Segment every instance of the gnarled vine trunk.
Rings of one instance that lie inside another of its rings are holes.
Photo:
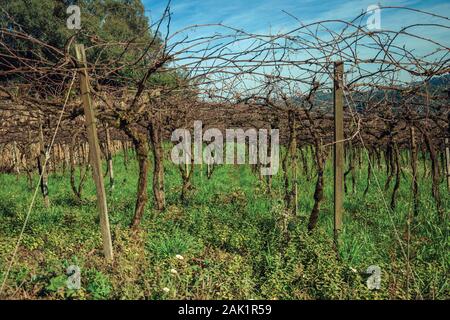
[[[135,148],[136,152],[136,156],[138,163],[139,169],[139,173],[137,189],[137,196],[136,200],[134,216],[131,225],[132,228],[137,228],[140,224],[144,213],[145,207],[148,201],[147,187],[148,179],[149,161],[148,157],[149,151],[149,145],[147,136],[145,132],[141,132],[138,128],[128,125],[124,129],[127,135],[131,138]]]
[[[164,174],[164,166],[163,162],[164,158],[164,151],[163,149],[161,127],[159,121],[155,118],[149,128],[149,134],[152,148],[154,164],[153,183],[153,190],[155,202],[155,208],[158,210],[164,210],[165,206]]]
[[[437,210],[443,217],[443,212],[441,206],[441,199],[439,189],[439,169],[438,160],[435,148],[433,143],[429,135],[425,130],[419,129],[422,133],[424,137],[425,143],[426,146],[430,155],[431,163],[432,185],[432,195],[435,200]]]
[[[324,168],[324,164],[325,164],[323,151],[321,150],[322,146],[316,142],[316,151],[315,149],[316,156],[317,174],[317,178],[314,195],[314,200],[315,200],[313,208],[311,212],[309,220],[308,229],[310,231],[316,227],[319,215],[320,207],[321,203],[323,199],[323,188],[324,182],[323,178]]]

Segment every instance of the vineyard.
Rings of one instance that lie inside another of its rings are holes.
[[[65,32],[52,39],[50,26],[37,33],[11,4],[0,11],[0,299],[448,299],[450,184],[450,45],[448,41],[449,18],[440,14],[404,7],[382,7],[383,11],[417,15],[420,22],[395,29],[366,30],[367,12],[347,21],[336,19],[305,23],[288,14],[298,27],[276,34],[252,33],[220,23],[189,26],[177,31],[172,31],[170,1],[161,18],[149,24],[140,7],[131,9],[119,1],[105,2],[116,9],[116,22],[134,17],[127,30],[96,28],[100,5],[81,7],[89,27],[65,31],[65,6],[55,1],[53,17]],[[67,286],[68,269],[75,266],[80,286]],[[447,38],[434,38],[422,30],[440,30]],[[271,142],[257,156],[251,153],[266,139]],[[174,162],[174,150],[182,151],[181,162]],[[371,287],[375,267],[379,283]],[[175,149],[188,139],[192,146]],[[419,42],[418,51],[407,46]]]

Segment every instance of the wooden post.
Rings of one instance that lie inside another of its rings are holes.
[[[447,183],[447,188],[450,193],[450,143],[449,138],[445,138],[445,147],[446,161],[446,165]]]
[[[113,261],[113,253],[108,214],[105,189],[102,172],[100,148],[98,138],[96,124],[96,120],[90,93],[90,89],[85,52],[83,44],[76,44],[75,46],[76,54],[79,66],[80,84],[82,99],[86,121],[87,134],[88,138],[90,154],[90,160],[93,171],[93,176],[96,185],[97,199],[97,205],[99,210],[101,231],[103,239],[103,247],[106,260]]]
[[[344,177],[344,147],[343,116],[343,62],[334,62],[334,122],[335,120],[334,145],[334,228],[335,240],[337,241],[342,225],[343,203],[343,193],[344,185],[343,181]]]
[[[110,134],[109,127],[107,126],[105,127],[106,143],[107,159],[108,171],[110,182],[110,190],[114,190],[114,174],[113,170],[112,151],[112,147]]]
[[[446,164],[447,184],[447,189],[449,193],[450,191],[450,140],[450,111],[447,116],[447,137],[445,140],[445,144]],[[450,98],[450,91],[448,91],[448,98]]]
[[[124,157],[124,165],[126,172],[128,169],[128,149],[127,142],[125,141],[121,141]]]
[[[417,149],[417,145],[415,135],[415,128],[412,126],[410,126],[410,134],[411,162],[410,160],[413,178],[412,182],[414,214],[418,215],[419,202],[418,195],[418,183],[417,162],[418,158]]]
[[[293,113],[293,137],[291,154],[292,158],[292,162],[291,164],[293,169],[294,187],[293,192],[294,190],[294,202],[295,200],[294,211],[296,217],[298,213],[298,185],[297,160],[298,151],[297,144],[297,115],[295,111]]]
[[[44,205],[49,208],[48,186],[48,178],[47,169],[44,165],[47,155],[47,150],[45,143],[41,119],[39,116],[39,137],[40,153],[38,159],[38,167],[39,175],[42,175],[42,178],[40,180],[40,186],[44,201]]]
[[[18,179],[20,172],[20,170],[19,165],[20,161],[17,148],[17,142],[15,141],[13,141],[12,151],[13,163],[15,172],[16,171],[17,177]]]

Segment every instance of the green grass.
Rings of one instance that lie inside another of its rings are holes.
[[[152,210],[152,200],[148,204],[140,231],[134,233],[128,228],[133,215],[137,177],[137,166],[133,160],[125,171],[122,154],[113,158],[117,185],[108,197],[115,258],[113,266],[104,262],[92,179],[87,180],[83,194],[83,203],[77,204],[71,194],[68,173],[50,174],[49,181],[51,207],[46,210],[39,195],[29,220],[11,272],[2,295],[7,298],[52,299],[386,299],[450,299],[447,276],[449,264],[447,222],[439,219],[431,193],[431,179],[420,172],[420,212],[411,226],[411,243],[406,244],[407,218],[412,208],[409,168],[405,165],[396,210],[387,210],[383,198],[389,206],[390,192],[381,192],[374,180],[366,197],[362,196],[366,183],[366,162],[356,173],[356,194],[346,194],[344,225],[339,248],[339,259],[333,248],[333,179],[330,161],[325,168],[325,199],[322,206],[317,230],[310,234],[306,230],[309,214],[312,208],[315,177],[308,181],[300,167],[298,215],[293,217],[284,208],[281,171],[274,177],[272,194],[265,193],[265,186],[248,166],[223,165],[217,168],[210,180],[196,168],[189,203],[180,203],[181,180],[178,168],[167,161],[165,174],[167,209],[160,213]],[[27,186],[26,177],[0,174],[0,279],[2,283],[33,193]],[[364,271],[371,265],[379,265],[383,271],[381,289],[373,291],[366,288]],[[77,290],[66,289],[65,270],[71,263],[81,267],[82,288]],[[443,182],[441,188],[444,210],[447,215],[450,207],[448,192]],[[384,168],[375,173],[383,190],[386,177]],[[409,251],[410,273],[404,253]],[[149,185],[149,199],[152,192]]]

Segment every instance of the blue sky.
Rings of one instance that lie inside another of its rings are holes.
[[[192,25],[220,23],[252,33],[266,34],[270,33],[274,34],[292,30],[300,26],[298,21],[284,12],[285,11],[294,16],[305,24],[319,21],[336,19],[349,21],[366,11],[369,5],[394,6],[407,7],[422,10],[443,16],[450,17],[450,0],[408,0],[386,1],[364,0],[319,0],[223,0],[172,0],[171,7],[172,16],[171,33]],[[443,23],[450,28],[450,21],[432,17],[405,10],[393,9],[383,9],[381,13],[381,28],[387,30],[398,30],[405,26],[420,23]],[[409,30],[411,33],[435,40],[446,47],[450,47],[450,29],[422,26]],[[428,54],[434,50],[428,42],[413,38],[400,36],[396,40],[397,45],[404,46],[416,56]],[[160,18],[167,4],[166,0],[142,0],[149,18],[153,22]],[[220,32],[220,28],[212,27],[196,31],[195,37],[212,34],[216,31]],[[360,55],[372,55],[369,50],[363,50]]]
[[[450,0],[398,0],[392,1],[358,0],[258,0],[172,0],[171,5],[172,18],[171,33],[180,29],[197,24],[205,24],[218,23],[244,30],[251,33],[274,34],[294,29],[299,26],[299,22],[284,12],[287,12],[294,16],[303,23],[309,23],[331,19],[337,19],[349,21],[367,10],[368,6],[376,4],[383,6],[400,6],[418,9],[444,16],[450,17]],[[403,27],[417,23],[444,23],[450,28],[450,20],[444,20],[409,11],[397,9],[382,9],[381,14],[381,28],[389,30],[398,30]],[[417,27],[408,31],[418,35],[432,39],[447,47],[450,47],[450,29],[429,27]],[[161,16],[167,4],[167,0],[142,0],[148,16],[152,22],[157,21]],[[402,45],[418,54],[426,54],[430,52],[430,43],[405,37],[404,43],[398,38],[396,43]],[[210,35],[219,30],[214,28],[202,28],[193,36]]]
[[[219,22],[251,32],[277,32],[289,29],[298,24],[294,19],[285,14],[283,10],[295,16],[304,22],[309,22],[327,19],[351,19],[366,10],[368,6],[379,3],[383,6],[404,6],[429,11],[446,16],[450,16],[450,0],[428,0],[424,1],[410,0],[385,1],[363,0],[319,0],[233,0],[172,0],[171,10],[173,14],[172,29],[177,30],[193,24],[215,23]],[[382,23],[384,18],[386,24],[390,27],[400,26],[409,22],[419,22],[413,18],[418,15],[404,12],[400,14],[393,9],[382,13]],[[148,15],[153,21],[161,16],[167,2],[163,0],[143,0]]]

